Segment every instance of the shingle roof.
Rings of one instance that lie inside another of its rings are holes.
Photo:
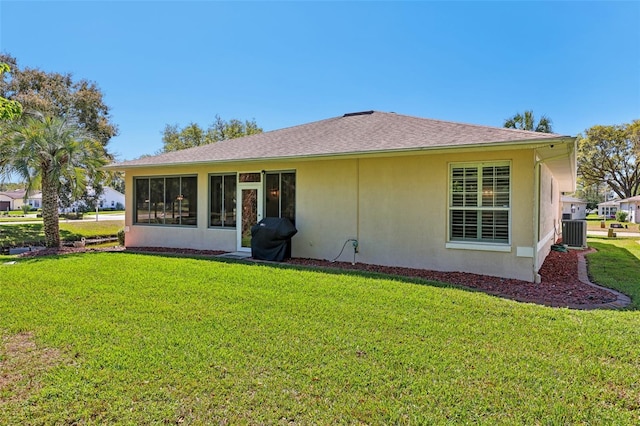
[[[393,113],[367,111],[360,113],[355,113],[296,126],[197,147],[119,163],[109,166],[115,168],[211,162],[244,161],[266,159],[278,159],[302,157],[316,157],[340,155],[402,151],[439,148],[471,146],[487,144],[537,142],[564,137],[559,135],[451,122],[420,118]]]
[[[581,203],[587,204],[587,201],[574,197],[564,195],[566,196],[562,196],[562,202],[566,202]]]
[[[4,195],[13,199],[21,199],[25,197],[26,191],[25,189],[16,189],[18,190],[13,190],[0,192],[1,195]],[[34,191],[29,193],[28,198],[32,199],[35,198],[41,198],[41,192],[37,191]]]
[[[13,190],[0,192],[0,194],[1,194],[13,199],[19,199],[24,198],[26,192],[27,191],[23,189],[19,189],[17,190]]]
[[[633,202],[640,201],[640,195],[637,195],[632,197],[620,200],[618,201],[621,202]]]

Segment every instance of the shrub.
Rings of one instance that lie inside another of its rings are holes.
[[[617,211],[615,216],[617,221],[621,222],[625,222],[627,221],[628,213],[625,211]]]
[[[31,206],[28,204],[23,204],[21,207],[23,214],[27,214],[31,209]]]
[[[124,210],[124,205],[122,203],[118,202],[115,206],[115,210]]]
[[[63,218],[71,220],[78,220],[83,219],[83,213],[79,212],[70,212],[66,213],[63,213],[58,216],[61,218]]]
[[[124,229],[120,229],[117,234],[118,242],[119,245],[121,246],[125,246],[125,233]]]

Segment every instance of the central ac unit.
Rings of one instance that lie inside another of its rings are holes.
[[[587,231],[586,220],[564,220],[562,223],[562,239],[563,243],[571,247],[576,247],[585,248],[587,245]]]

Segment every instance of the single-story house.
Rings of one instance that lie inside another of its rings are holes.
[[[114,164],[107,168],[125,171],[126,200],[125,229],[127,246],[187,248],[232,251],[250,251],[250,227],[264,217],[288,217],[299,230],[290,243],[293,258],[334,259],[347,246],[340,260],[382,265],[474,273],[539,282],[538,271],[558,236],[562,214],[561,193],[576,191],[576,143],[574,137],[427,119],[392,113],[365,111],[183,150]]]
[[[581,199],[569,196],[564,195],[562,198],[562,218],[566,220],[581,220],[586,219],[587,213],[587,202]]]
[[[640,195],[625,199],[619,200],[619,210],[627,212],[627,221],[634,223],[640,223]]]
[[[124,209],[125,203],[125,195],[122,193],[110,187],[103,187],[103,193],[100,197],[99,202],[99,207],[102,209],[110,208],[114,209],[118,208],[120,209]]]
[[[19,210],[25,203],[36,209],[42,207],[42,193],[39,191],[34,191],[29,193],[25,202],[25,195],[27,191],[22,189],[0,192],[0,211],[15,210]]]
[[[614,199],[612,200],[606,201],[598,204],[598,215],[607,218],[614,218],[617,212],[620,207],[620,199]]]
[[[100,195],[98,203],[100,209],[124,209],[125,205],[125,195],[118,191],[110,187],[103,187],[103,193]],[[62,213],[74,212],[80,209],[92,209],[92,207],[87,207],[84,201],[76,201],[66,208],[60,209]],[[89,192],[94,191],[90,187]]]

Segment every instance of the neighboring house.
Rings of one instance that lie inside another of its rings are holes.
[[[620,199],[615,199],[604,202],[598,204],[598,215],[607,218],[614,218],[617,212],[620,207]]]
[[[110,208],[116,209],[117,207],[124,208],[125,204],[125,195],[118,191],[110,187],[103,187],[103,193],[100,197],[99,206],[101,209]]]
[[[586,219],[587,213],[587,202],[581,199],[569,196],[562,196],[562,219],[569,220],[581,220]]]
[[[292,257],[334,259],[347,246],[339,260],[374,264],[448,271],[459,271],[539,282],[538,271],[561,229],[561,192],[576,191],[576,145],[574,137],[417,118],[400,114],[366,111],[198,147],[110,165],[110,169],[126,171],[126,203],[125,228],[127,245],[141,247],[157,246],[231,251],[250,251],[250,227],[264,217],[290,217],[299,231],[292,239]],[[350,239],[358,240],[358,252],[348,244]]]
[[[100,196],[98,204],[100,209],[109,209],[124,208],[125,204],[125,195],[118,191],[110,187],[104,187],[102,195]],[[84,201],[76,201],[68,207],[60,210],[64,213],[74,212],[79,209],[83,210],[92,209],[95,207],[86,207]],[[92,192],[92,189],[88,190]]]
[[[640,223],[640,196],[636,196],[625,199],[619,200],[619,210],[627,212],[627,221],[634,223]]]
[[[42,192],[38,191],[36,193],[30,194],[27,200],[27,202],[31,207],[35,209],[39,209],[42,208]]]
[[[20,189],[16,190],[0,192],[0,211],[15,210],[19,210],[25,203],[25,196],[26,190]],[[40,191],[33,191],[27,196],[26,203],[29,204],[33,209],[41,208],[42,204],[42,195]]]

